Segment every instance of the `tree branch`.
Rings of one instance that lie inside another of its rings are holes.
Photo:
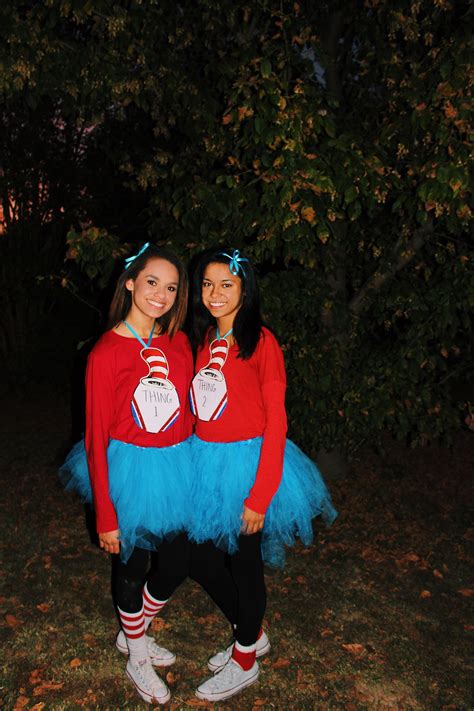
[[[339,102],[342,100],[342,85],[338,63],[339,55],[339,40],[341,36],[344,20],[344,16],[341,10],[337,9],[331,11],[328,19],[326,35],[323,38],[322,44],[327,56],[326,73],[326,85],[329,96]]]
[[[398,272],[408,265],[426,242],[433,231],[433,225],[431,219],[426,226],[415,232],[412,237],[400,253],[400,241],[398,241],[394,252],[394,257],[398,256],[395,261],[388,265],[384,271],[377,271],[373,273],[359,290],[352,298],[349,303],[349,310],[355,315],[359,315],[366,303],[381,289],[384,284]]]

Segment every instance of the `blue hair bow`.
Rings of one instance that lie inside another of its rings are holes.
[[[229,267],[231,274],[237,276],[240,269],[245,277],[245,271],[242,265],[242,262],[249,262],[248,259],[240,256],[240,251],[236,249],[233,252],[232,256],[226,253],[219,253],[223,256],[226,257],[230,260]]]
[[[144,253],[146,249],[150,246],[150,242],[146,242],[142,247],[137,254],[132,256],[125,259],[125,270],[128,269],[135,260]]]

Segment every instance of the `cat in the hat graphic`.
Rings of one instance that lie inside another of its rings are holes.
[[[167,359],[163,351],[155,347],[147,347],[142,350],[140,354],[143,360],[147,363],[149,370],[148,374],[141,379],[135,390],[131,404],[132,413],[134,420],[139,427],[151,433],[163,432],[173,425],[180,413],[180,402],[175,386],[168,378],[169,368]]]
[[[210,353],[210,359],[208,364],[200,370],[193,380],[190,390],[191,411],[203,421],[213,421],[218,419],[224,411],[227,405],[227,387],[222,368],[226,361],[228,353],[228,341],[224,338],[213,340],[209,347]]]

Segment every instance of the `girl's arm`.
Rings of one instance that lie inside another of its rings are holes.
[[[85,443],[96,516],[96,527],[99,534],[113,534],[117,532],[118,523],[114,507],[109,495],[107,452],[109,441],[109,434],[114,412],[114,383],[113,374],[114,370],[110,353],[98,347],[89,355],[86,374],[86,430]],[[100,546],[109,549],[106,544]]]
[[[285,406],[286,376],[282,351],[275,338],[269,331],[265,330],[257,351],[259,376],[266,420],[258,468],[255,481],[244,504],[246,508],[257,514],[264,515],[281,481],[287,428],[287,420]],[[244,511],[243,522],[252,525],[259,522]]]

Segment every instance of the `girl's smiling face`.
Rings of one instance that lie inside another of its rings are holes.
[[[158,318],[162,316],[172,308],[176,299],[179,282],[179,274],[177,268],[166,259],[158,258],[150,258],[135,279],[130,279],[124,284],[131,293],[132,299],[131,316],[135,315],[139,317]]]
[[[231,274],[228,264],[214,262],[207,265],[204,272],[202,284],[202,301],[207,310],[218,320],[225,324],[225,328],[230,328],[239,309],[242,303],[242,281],[240,277]]]

